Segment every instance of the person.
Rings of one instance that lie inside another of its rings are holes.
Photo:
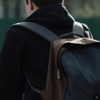
[[[29,84],[30,81],[31,85],[40,90],[41,90],[45,87],[46,83],[46,79],[48,66],[49,52],[50,47],[50,43],[44,39],[32,32],[28,30],[21,27],[19,27],[15,26],[17,27],[12,27],[7,30],[4,43],[3,46],[0,56],[0,100],[42,100],[40,94],[36,93],[37,92],[31,90],[31,88]],[[25,21],[25,22],[29,22],[36,23],[43,26],[47,28],[56,34],[57,36],[71,32],[72,30],[74,19],[68,11],[66,7],[64,5],[64,1],[62,0],[26,0],[26,11],[28,15],[28,17]],[[27,80],[28,78],[29,82]]]

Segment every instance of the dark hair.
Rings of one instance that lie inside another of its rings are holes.
[[[32,1],[37,5],[35,6],[41,7],[52,4],[61,3],[62,3],[62,0],[30,0]],[[28,0],[26,0],[27,5],[28,4]]]

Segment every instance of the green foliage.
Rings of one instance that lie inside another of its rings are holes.
[[[100,0],[65,0],[65,4],[68,9],[72,15],[76,18],[93,18],[94,17],[99,18],[100,16]]]

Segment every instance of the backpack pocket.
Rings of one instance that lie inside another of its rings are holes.
[[[65,100],[100,100],[100,57],[99,59],[100,55],[100,49],[92,45],[82,46],[74,45],[73,47],[69,48],[70,49],[65,51],[67,52],[64,52],[61,56],[61,62],[62,68],[68,80],[68,83],[65,95]]]

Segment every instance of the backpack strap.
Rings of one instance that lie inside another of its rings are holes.
[[[73,32],[80,35],[84,37],[84,29],[81,23],[74,21],[73,26]]]
[[[28,83],[31,88],[31,90],[37,92],[35,93],[41,94],[41,90],[38,89],[32,86],[28,79],[26,77],[26,79]]]
[[[17,23],[11,26],[11,27],[16,26],[22,27],[31,31],[40,36],[46,40],[50,42],[51,42],[59,38],[58,36],[53,33],[53,32],[46,28],[38,24],[29,22],[20,22],[22,23]]]
[[[11,26],[11,27],[16,26],[22,27],[31,31],[40,36],[49,42],[51,42],[59,38],[58,36],[53,33],[53,32],[46,28],[38,24],[29,22],[20,22],[22,23],[17,23]],[[84,37],[84,31],[83,27],[81,23],[75,21],[73,24],[73,33],[76,33]]]

